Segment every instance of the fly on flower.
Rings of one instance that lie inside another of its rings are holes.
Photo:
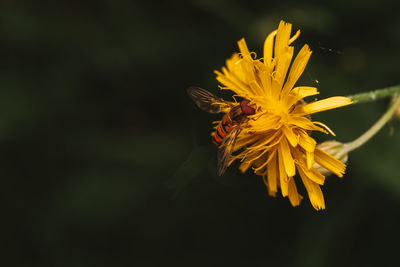
[[[222,119],[215,128],[216,130],[212,134],[212,142],[219,147],[218,154],[218,175],[222,175],[226,170],[232,158],[232,153],[235,142],[241,130],[241,126],[248,121],[248,116],[256,114],[255,105],[245,98],[239,103],[229,102],[213,94],[208,91],[198,87],[190,87],[187,91],[189,95],[199,108],[210,113],[217,113],[226,112]]]
[[[189,89],[188,93],[200,108],[211,113],[225,113],[213,134],[213,141],[220,147],[219,166],[219,171],[221,175],[231,163],[236,160],[240,161],[239,169],[244,172],[250,169],[257,175],[261,176],[271,196],[275,196],[280,188],[283,197],[288,197],[290,202],[294,206],[298,206],[303,197],[298,193],[294,177],[299,176],[308,194],[312,206],[318,210],[326,208],[321,188],[325,181],[325,176],[316,168],[314,163],[342,178],[345,171],[346,165],[328,153],[317,147],[317,142],[309,135],[313,130],[334,135],[333,131],[323,123],[311,120],[311,114],[349,105],[353,102],[349,98],[337,96],[307,103],[304,98],[319,94],[318,88],[307,86],[295,86],[304,71],[312,52],[306,43],[294,58],[294,47],[290,45],[300,36],[300,30],[291,37],[291,24],[281,21],[277,30],[269,34],[265,40],[262,58],[257,58],[256,53],[250,52],[244,39],[238,41],[239,51],[230,57],[221,71],[215,71],[221,89],[233,91],[236,95],[244,99],[239,103],[228,102],[202,89],[196,88]]]

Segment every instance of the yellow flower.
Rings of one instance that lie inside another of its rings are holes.
[[[346,165],[332,156],[316,147],[316,141],[308,134],[312,131],[318,131],[335,135],[325,124],[311,120],[309,115],[314,113],[348,105],[352,103],[350,99],[343,97],[333,97],[306,104],[302,98],[319,94],[317,88],[304,86],[293,87],[303,72],[311,55],[308,45],[304,45],[292,63],[294,48],[290,45],[300,34],[300,30],[291,38],[291,24],[281,21],[277,30],[273,31],[265,40],[263,58],[257,59],[256,54],[248,50],[245,40],[241,39],[238,43],[240,53],[236,53],[226,61],[226,67],[222,67],[222,72],[216,71],[218,81],[222,84],[221,89],[228,89],[234,91],[237,95],[246,99],[256,106],[256,114],[249,116],[248,122],[244,124],[235,144],[232,162],[236,159],[242,161],[239,168],[243,173],[251,167],[255,174],[262,176],[271,196],[275,196],[279,187],[283,196],[287,196],[293,206],[299,206],[302,197],[298,192],[294,177],[298,173],[307,191],[311,203],[316,210],[325,209],[324,199],[320,186],[324,184],[325,177],[313,167],[314,162],[340,177],[344,174]]]

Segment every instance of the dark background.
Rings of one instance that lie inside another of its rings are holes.
[[[251,174],[241,175],[235,164],[223,177],[216,177],[216,150],[210,143],[211,121],[220,118],[202,112],[187,98],[186,89],[195,84],[217,93],[217,84],[213,70],[222,68],[227,57],[237,50],[236,41],[245,36],[250,49],[262,55],[263,40],[283,19],[293,24],[293,30],[302,29],[302,36],[295,42],[296,52],[307,42],[314,52],[299,84],[319,87],[320,98],[351,94],[398,84],[400,63],[400,15],[394,3],[375,0],[351,1],[200,1],[93,1],[63,0],[45,4],[34,1],[1,1],[0,8],[0,160],[2,210],[0,238],[4,255],[0,259],[0,266],[394,266],[398,261],[400,183],[399,167],[400,145],[400,130],[398,121],[392,122],[395,132],[391,137],[387,126],[367,144],[350,155],[347,173],[343,179],[329,177],[323,189],[327,210],[316,212],[306,196],[300,207],[292,208],[287,199],[269,197],[260,177]],[[337,140],[345,142],[355,139],[374,123],[387,108],[388,100],[321,113],[312,118],[328,124],[337,133]],[[328,136],[313,134],[318,141],[328,140]]]

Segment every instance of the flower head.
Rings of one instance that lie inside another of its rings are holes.
[[[326,208],[320,185],[324,184],[325,176],[313,167],[315,162],[319,165],[340,177],[344,174],[346,165],[321,149],[316,148],[316,142],[310,135],[310,131],[318,131],[335,135],[325,124],[310,120],[310,114],[347,105],[353,103],[350,99],[343,97],[333,97],[306,104],[303,98],[319,94],[317,88],[305,86],[294,87],[297,81],[303,72],[311,55],[308,45],[304,45],[292,62],[294,47],[289,45],[299,36],[300,30],[291,38],[291,24],[281,21],[277,30],[273,31],[265,40],[263,58],[257,59],[256,54],[248,50],[245,40],[241,39],[238,43],[240,53],[236,53],[226,61],[226,67],[222,67],[222,72],[216,71],[218,81],[222,84],[221,89],[228,89],[234,91],[237,95],[250,101],[256,108],[256,113],[248,117],[250,119],[243,125],[234,147],[234,155],[232,161],[237,160],[242,161],[239,168],[243,173],[251,167],[255,174],[262,176],[271,196],[275,196],[279,187],[283,196],[287,196],[293,206],[298,206],[302,198],[298,192],[294,177],[298,173],[307,191],[312,205],[317,210]]]

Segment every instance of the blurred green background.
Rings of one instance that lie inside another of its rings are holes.
[[[210,143],[211,121],[219,118],[200,111],[187,96],[186,89],[193,84],[217,93],[217,84],[213,70],[223,67],[226,58],[237,50],[236,41],[245,36],[251,50],[261,54],[264,39],[283,19],[293,24],[293,30],[302,29],[302,36],[295,42],[296,52],[307,42],[314,52],[299,84],[319,87],[320,98],[357,93],[400,83],[400,18],[395,3],[375,0],[353,1],[200,1],[92,1],[62,0],[44,4],[33,1],[2,1],[0,8],[0,165],[3,214],[1,222],[2,266],[395,266],[398,260],[400,185],[400,127],[397,121],[393,122],[394,133],[391,137],[387,126],[369,143],[350,155],[347,173],[343,179],[330,177],[323,188],[327,209],[316,213],[306,196],[300,207],[292,208],[287,199],[269,197],[261,179],[251,174],[241,175],[235,164],[223,177],[216,177],[216,149]],[[338,141],[351,141],[372,125],[387,108],[388,100],[348,107],[319,114],[313,118],[326,123],[336,132]],[[327,136],[315,134],[317,141],[327,140]]]

